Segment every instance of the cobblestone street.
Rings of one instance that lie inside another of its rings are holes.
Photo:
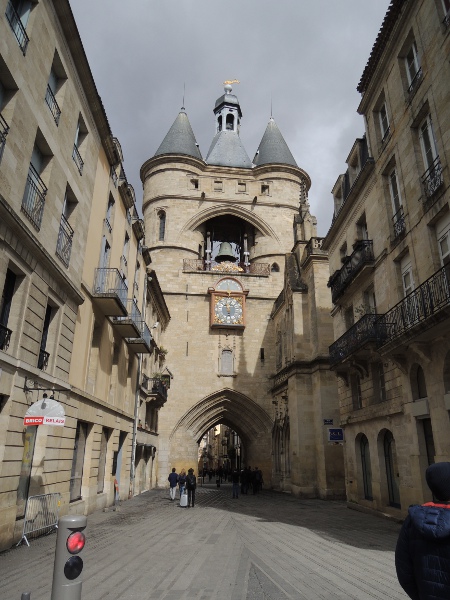
[[[168,490],[153,490],[124,503],[117,512],[98,512],[88,517],[87,543],[84,553],[83,600],[117,599],[206,600],[214,599],[241,600],[386,600],[407,598],[396,581],[393,554],[400,525],[383,519],[347,509],[345,503],[314,500],[299,500],[288,495],[264,491],[260,494],[231,499],[231,483],[217,489],[213,484],[198,488],[195,508],[181,509],[178,501],[170,502]],[[50,600],[56,534],[31,540],[31,547],[21,546],[0,554],[0,586],[2,600],[19,600],[22,592],[31,591],[31,600]]]

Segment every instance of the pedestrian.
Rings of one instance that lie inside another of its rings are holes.
[[[180,499],[186,488],[186,472],[184,468],[180,471],[180,473],[178,477],[178,482],[180,495]]]
[[[239,496],[239,487],[240,475],[238,470],[234,469],[231,476],[232,480],[232,499],[236,498],[236,500]]]
[[[178,475],[175,468],[172,468],[172,472],[169,474],[168,479],[170,486],[170,497],[171,501],[174,501],[176,496],[176,491],[178,480]]]
[[[195,501],[195,492],[197,483],[196,481],[196,477],[192,468],[189,468],[186,483],[188,495],[188,506],[194,507]]]
[[[426,471],[426,480],[436,502],[428,502],[422,505],[413,505],[409,507],[408,515],[402,526],[397,543],[395,554],[395,564],[399,583],[412,600],[448,600],[450,596],[450,462],[439,462],[429,466]]]

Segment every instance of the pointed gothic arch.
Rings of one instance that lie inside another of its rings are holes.
[[[205,397],[189,409],[181,418],[175,426],[170,435],[171,441],[180,429],[189,432],[193,439],[199,441],[205,432],[220,423],[228,426],[238,433],[245,444],[265,435],[271,436],[272,421],[267,413],[255,402],[247,396],[229,388],[225,388]]]

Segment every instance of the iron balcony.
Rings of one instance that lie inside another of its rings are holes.
[[[93,296],[105,316],[127,316],[127,303],[128,289],[126,283],[122,278],[118,269],[112,268],[97,268],[95,271],[93,291]]]
[[[115,316],[111,317],[111,322],[115,325],[116,329],[123,337],[132,338],[139,338],[141,334],[141,328],[142,318],[141,313],[134,300],[132,299],[126,301],[127,315],[125,316]]]
[[[30,220],[36,229],[39,231],[41,225],[45,202],[45,197],[47,193],[47,189],[33,165],[30,164],[24,195],[22,201],[22,210]]]
[[[125,338],[128,348],[130,352],[152,354],[154,348],[154,344],[152,336],[150,330],[145,322],[141,321],[139,328],[139,335],[135,337]]]
[[[29,39],[21,20],[11,1],[9,1],[6,10],[5,14],[12,30],[22,51],[25,56],[29,40]]]
[[[68,222],[65,216],[61,214],[60,226],[58,236],[56,251],[57,256],[58,256],[67,268],[69,266],[72,247],[74,231]]]
[[[47,85],[47,89],[46,93],[45,100],[49,108],[55,122],[58,127],[59,123],[61,112],[53,92],[50,86],[51,85]]]
[[[362,348],[369,344],[376,346],[378,338],[377,322],[381,315],[373,314],[366,314],[349,329],[329,347],[330,359],[330,364],[331,368],[345,361],[350,356]]]
[[[12,330],[11,330],[4,325],[0,323],[0,350],[6,351],[7,350],[9,346],[10,340],[12,334]]]
[[[335,304],[338,299],[344,292],[349,285],[357,276],[361,272],[365,266],[372,266],[374,262],[373,245],[373,240],[359,240],[353,245],[354,250],[352,254],[343,259],[345,262],[343,267],[337,271],[329,278],[328,285],[331,289],[333,303]]]
[[[378,337],[378,347],[381,348],[392,342],[404,336],[409,337],[415,336],[427,330],[434,325],[441,323],[450,316],[450,310],[444,310],[450,308],[450,265],[445,265],[417,288],[379,318],[377,323]]]
[[[167,400],[168,394],[167,386],[164,383],[160,378],[153,377],[148,377],[144,375],[143,378],[141,388],[144,393],[147,397],[151,397],[155,400],[159,401],[163,404]]]

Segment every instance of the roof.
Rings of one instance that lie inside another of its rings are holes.
[[[158,156],[168,154],[178,154],[190,156],[203,160],[186,112],[183,108],[178,115],[156,152],[154,156]]]
[[[374,44],[368,61],[356,90],[362,94],[367,90],[372,77],[381,58],[387,43],[389,40],[395,25],[402,10],[403,6],[409,0],[391,0],[380,30]]]
[[[205,161],[207,164],[221,166],[225,166],[243,168],[252,168],[252,163],[247,153],[237,132],[224,130],[217,133],[213,139]]]
[[[253,162],[256,166],[267,164],[285,164],[299,167],[298,166],[281,133],[273,118],[271,117],[268,124],[258,149],[255,155]]]

